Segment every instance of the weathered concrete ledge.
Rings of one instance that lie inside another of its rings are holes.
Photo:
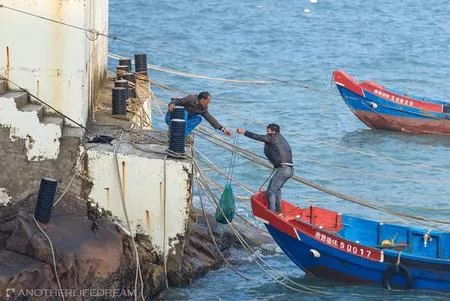
[[[33,216],[40,179],[44,177],[51,177],[57,180],[60,194],[64,188],[69,191],[54,209],[52,220],[42,227],[51,239],[56,255],[56,269],[63,289],[82,291],[92,289],[104,292],[115,290],[137,293],[142,290],[135,291],[136,257],[130,233],[135,237],[143,282],[143,295],[147,298],[163,297],[166,283],[171,286],[189,285],[193,279],[222,266],[224,262],[211,237],[202,212],[192,207],[193,168],[191,159],[168,158],[165,151],[167,147],[167,132],[161,131],[130,129],[129,118],[112,118],[111,113],[111,90],[113,78],[109,78],[99,96],[99,107],[104,108],[96,112],[94,120],[88,124],[88,128],[97,134],[116,137],[111,144],[90,143],[84,132],[61,123],[61,134],[51,139],[59,150],[56,157],[27,156],[39,137],[24,135],[16,137],[15,125],[22,129],[44,128],[48,120],[37,118],[35,127],[26,123],[8,124],[0,129],[0,149],[6,155],[0,166],[4,170],[0,177],[0,300],[5,299],[6,288],[16,289],[16,300],[53,300],[54,296],[40,296],[20,295],[22,289],[52,290],[54,294],[58,288],[50,245],[33,220]],[[243,252],[227,225],[216,224],[213,213],[206,216],[210,223],[220,251],[234,266],[252,259]],[[42,107],[36,107],[25,94],[17,97],[3,97],[2,106],[26,119],[30,112],[16,109],[18,104],[31,105],[36,115],[42,117]],[[255,229],[236,218],[239,229],[258,245],[269,245],[273,240],[266,234],[259,234]],[[67,300],[111,300],[108,296],[73,296]],[[124,203],[127,208],[131,229],[124,231],[126,222],[123,209]]]

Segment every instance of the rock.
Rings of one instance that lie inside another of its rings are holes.
[[[212,239],[208,229],[208,225],[201,209],[194,209],[188,227],[188,233],[184,249],[181,258],[181,264],[177,270],[168,270],[168,278],[170,286],[180,286],[189,285],[192,280],[203,275],[209,271],[220,268],[224,262]],[[230,264],[235,265],[243,264],[252,261],[252,257],[244,250],[241,244],[231,229],[229,225],[220,224],[215,221],[214,213],[205,213],[218,247]],[[255,228],[255,227],[236,218],[233,222],[234,227],[244,238],[250,246],[258,249],[265,254],[274,254],[275,245],[270,235],[266,232]]]
[[[64,198],[54,209],[51,220],[48,224],[39,224],[50,238],[55,252],[57,272],[62,288],[81,291],[91,289],[102,291],[111,290],[130,290],[133,294],[135,287],[136,263],[134,248],[130,238],[119,232],[107,216],[98,216],[93,220],[88,218],[88,210],[85,202],[74,196]],[[53,260],[51,248],[47,239],[37,226],[33,218],[36,195],[34,194],[7,207],[0,208],[0,234],[0,291],[10,288],[14,288],[17,296],[25,289],[39,289],[58,290],[58,285],[53,269]],[[165,274],[153,250],[147,250],[152,245],[141,238],[141,244],[137,245],[144,284],[143,292],[146,297],[154,296],[165,288]],[[90,300],[95,300],[95,296],[85,296]],[[93,228],[94,221],[97,227]]]
[[[234,265],[248,262],[251,258],[242,247],[228,225],[217,224],[213,214],[207,214],[206,219],[200,210],[192,209],[186,237],[179,236],[172,240],[178,242],[170,251],[166,264],[147,236],[140,234],[134,238],[139,259],[143,284],[135,288],[135,279],[137,270],[134,241],[119,229],[108,215],[92,209],[89,203],[69,193],[53,209],[52,217],[49,223],[40,225],[51,240],[55,252],[57,273],[63,290],[85,291],[84,300],[105,300],[106,296],[100,296],[98,292],[112,291],[138,294],[142,291],[145,298],[164,298],[164,291],[166,287],[166,267],[169,286],[179,286],[188,285],[196,278],[222,266],[224,262],[220,252]],[[50,244],[33,219],[34,208],[37,195],[33,193],[21,201],[12,203],[6,207],[0,207],[0,293],[7,288],[14,288],[16,295],[26,289],[45,289],[57,291],[58,287]],[[273,242],[269,235],[235,219],[233,224],[253,247],[267,246],[269,254]],[[90,289],[97,290],[97,296],[88,295]],[[209,222],[216,244],[214,243],[208,228]],[[38,300],[53,300],[44,296]]]

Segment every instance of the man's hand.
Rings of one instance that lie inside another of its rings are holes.
[[[173,111],[175,107],[175,104],[174,103],[170,103],[168,106],[168,110],[171,111]]]
[[[229,129],[223,128],[222,131],[223,134],[229,137],[232,137],[233,136],[231,132],[232,131],[227,130]]]
[[[243,134],[247,131],[246,130],[241,128],[237,128],[236,130],[238,134]]]

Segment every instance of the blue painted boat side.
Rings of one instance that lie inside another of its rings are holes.
[[[282,207],[290,210],[282,216],[277,216],[266,207],[267,202],[264,192],[259,192],[251,197],[253,214],[264,222],[270,234],[287,256],[298,266],[306,272],[318,276],[353,283],[383,285],[387,283],[393,288],[402,289],[407,288],[437,290],[450,292],[450,255],[449,250],[450,238],[449,233],[435,230],[429,230],[375,221],[342,214],[319,207],[297,208],[283,200]],[[391,249],[379,245],[384,239],[395,240],[394,244],[388,244]]]
[[[386,114],[391,116],[408,118],[425,119],[431,120],[436,119],[450,119],[450,114],[431,112],[412,107],[399,104],[398,103],[386,100],[364,89],[364,97],[357,94],[342,86],[338,85],[338,89],[341,95],[351,110],[364,111],[371,113],[375,112],[382,115]],[[377,108],[370,107],[370,102],[377,104]]]
[[[448,101],[431,98],[420,96],[410,94],[400,90],[398,90],[394,88],[390,88],[384,87],[385,90],[389,92],[394,93],[398,95],[405,96],[410,98],[415,99],[426,102],[444,105],[448,105],[450,102]]]
[[[403,256],[408,257],[414,257],[415,260],[427,263],[437,263],[446,266],[450,273],[450,233],[435,230],[431,231],[419,228],[379,222],[346,215],[342,216],[343,229],[338,232],[339,236],[351,241],[358,241],[360,244],[368,246],[381,246],[382,240],[392,240],[396,244],[406,244],[407,246],[403,252]],[[425,235],[429,235],[425,244],[424,239]]]
[[[394,112],[399,112],[398,114],[393,116],[399,116],[411,118],[432,119],[448,119],[448,114],[441,113],[435,112],[425,111],[418,108],[402,105],[395,102],[389,101],[374,94],[365,90],[365,96],[366,100],[371,101],[376,103],[380,106],[384,108],[390,109]]]
[[[280,247],[295,264],[305,271],[320,277],[330,278],[353,283],[369,283],[376,284],[381,286],[384,273],[389,266],[395,263],[398,257],[398,252],[386,250],[386,261],[380,262],[367,259],[344,252],[327,245],[297,230],[300,240],[298,240],[276,229],[269,225],[266,226],[268,230]],[[425,289],[445,291],[450,291],[450,270],[448,267],[448,263],[441,260],[435,260],[417,259],[410,255],[405,254],[400,257],[401,263],[407,266],[413,276],[413,288],[418,289]],[[399,287],[404,287],[406,283],[405,277],[401,275],[395,274],[391,280],[391,285]],[[320,257],[316,258],[310,253],[312,248],[320,253]],[[436,269],[436,265],[442,265],[446,266],[438,270]]]
[[[340,85],[337,85],[338,90],[346,103],[352,110],[358,110],[370,112],[372,111],[370,107],[366,104],[362,102],[364,99],[363,97],[359,95]]]
[[[365,259],[357,256],[353,256],[345,252],[341,252],[310,237],[298,231],[300,241],[276,229],[269,225],[266,225],[268,230],[280,247],[292,261],[305,271],[320,277],[330,278],[355,283],[377,283],[381,284],[382,275],[385,269],[385,267],[383,263]],[[310,252],[312,248],[320,253],[320,258],[315,258]]]

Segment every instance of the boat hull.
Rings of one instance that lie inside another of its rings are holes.
[[[266,208],[263,193],[252,196],[252,207],[254,215],[264,222],[270,234],[286,255],[302,270],[315,276],[355,284],[369,284],[398,289],[425,289],[443,291],[450,291],[450,263],[448,259],[443,259],[420,257],[404,253],[400,254],[400,262],[398,266],[399,252],[395,250],[385,250],[364,245],[356,241],[347,240],[338,234],[340,227],[336,226],[336,233],[328,231],[324,228],[313,225],[292,217],[279,217]],[[435,240],[444,241],[448,238],[436,236],[434,243],[444,246]],[[320,211],[315,211],[314,218],[320,218]],[[330,218],[327,217],[318,222],[322,223]],[[324,209],[319,209],[330,216]],[[351,221],[347,219],[345,223]]]
[[[395,255],[385,255],[383,262],[370,261],[345,254],[332,248],[317,242],[306,235],[299,234],[299,241],[269,225],[266,226],[269,232],[286,255],[301,269],[305,272],[314,276],[343,282],[351,284],[385,286],[384,281],[385,273],[389,267],[396,264],[397,259]],[[406,264],[404,259],[402,264],[410,271],[412,278],[411,289],[424,289],[442,291],[450,291],[450,270],[436,272],[435,267],[431,266],[427,269],[418,269],[413,267],[418,263],[413,261]],[[399,272],[388,281],[391,288],[400,289],[406,289],[408,278]],[[320,258],[315,258],[311,251],[312,249],[316,251],[320,254]]]
[[[381,129],[418,134],[431,134],[450,135],[450,115],[448,112],[449,106],[444,103],[427,103],[422,100],[418,100],[390,92],[381,86],[371,83],[360,84],[354,81],[347,75],[340,71],[335,71],[334,78],[339,92],[346,103],[356,117],[369,127],[375,129]]]

